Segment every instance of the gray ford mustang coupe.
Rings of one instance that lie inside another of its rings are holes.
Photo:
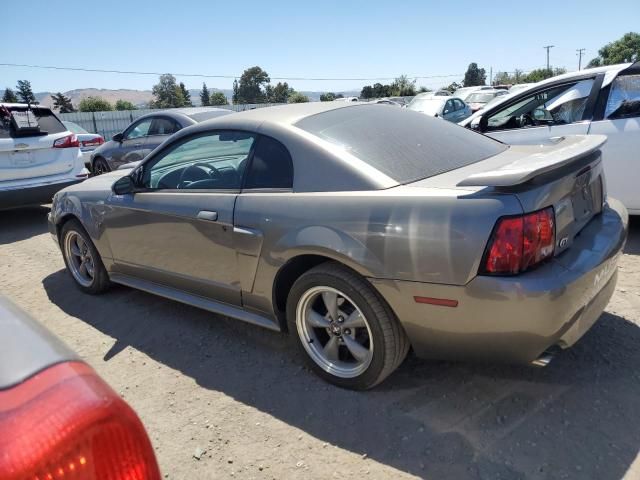
[[[379,383],[401,364],[410,348],[424,358],[495,360],[545,365],[555,350],[571,346],[595,323],[615,289],[617,263],[626,238],[628,217],[623,205],[605,195],[600,149],[604,136],[561,137],[545,145],[511,147],[458,126],[405,109],[381,105],[311,103],[259,109],[220,117],[182,130],[170,137],[133,170],[115,171],[62,190],[55,196],[48,223],[74,281],[85,293],[102,293],[113,281],[274,330],[290,332],[312,368],[325,379],[344,388],[367,389]]]

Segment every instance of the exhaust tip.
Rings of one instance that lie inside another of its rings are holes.
[[[545,351],[536,359],[531,362],[531,365],[537,367],[542,368],[548,366],[549,364],[553,359],[555,355],[554,352],[549,351]]]

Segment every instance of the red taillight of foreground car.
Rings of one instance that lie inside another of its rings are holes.
[[[55,148],[66,148],[79,147],[80,143],[76,135],[72,134],[56,140],[55,139],[53,146]]]
[[[103,137],[97,137],[95,138],[90,140],[82,141],[82,147],[96,147],[101,145],[105,143]]]
[[[56,365],[12,388],[0,392],[0,478],[4,480],[32,479],[47,480],[117,480],[155,480],[161,478],[152,447],[141,422],[131,408],[88,366],[79,362],[69,362]]]
[[[555,225],[553,208],[550,207],[539,211],[515,217],[504,217],[498,220],[486,250],[483,262],[480,270],[480,274],[511,275],[521,273],[553,256],[555,240]]]

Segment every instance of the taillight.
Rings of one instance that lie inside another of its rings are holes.
[[[554,212],[552,206],[539,211],[515,217],[504,217],[498,220],[486,250],[479,274],[500,274],[505,275],[521,273],[553,256],[555,241],[555,229]]]
[[[79,147],[80,144],[76,135],[72,134],[56,140],[55,139],[53,146],[55,148],[66,148]]]
[[[160,475],[152,447],[141,422],[131,408],[88,366],[79,362],[57,364],[10,389],[0,392],[0,477],[4,480],[33,479],[49,480],[66,479],[112,480],[121,479],[134,480],[159,479]]]
[[[84,147],[99,146],[105,143],[103,137],[98,137],[93,139],[85,141],[82,141],[82,146]]]

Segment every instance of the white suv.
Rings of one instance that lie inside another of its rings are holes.
[[[84,166],[77,137],[67,129],[49,108],[34,105],[5,103],[0,103],[0,210],[24,205],[48,203],[57,191],[69,185],[83,181],[89,173]]]

